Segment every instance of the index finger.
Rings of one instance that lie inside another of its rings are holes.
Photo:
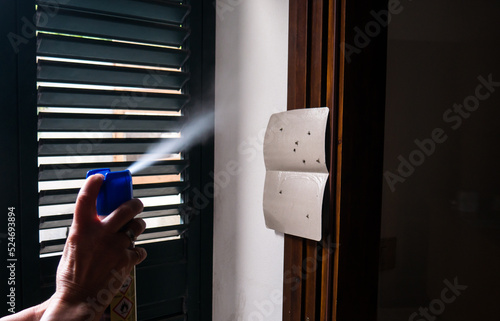
[[[138,199],[131,199],[121,205],[114,211],[101,221],[104,225],[108,226],[112,233],[117,232],[126,224],[131,220],[138,214],[142,212],[143,208],[143,203]]]

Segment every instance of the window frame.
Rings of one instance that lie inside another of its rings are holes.
[[[374,1],[364,0],[351,1],[341,0],[290,0],[288,109],[326,106],[330,108],[330,115],[326,146],[330,175],[325,194],[323,217],[324,228],[322,241],[316,242],[285,234],[283,321],[315,320],[376,320],[377,312],[378,258],[380,235],[384,122],[387,29],[382,27],[377,36],[371,38],[368,45],[352,53],[352,45],[356,44],[356,31],[373,21],[372,11],[387,10],[387,1],[379,0]]]
[[[38,249],[38,183],[37,179],[32,179],[38,177],[36,128],[37,124],[37,114],[31,112],[36,104],[36,63],[33,58],[36,44],[36,36],[29,32],[35,12],[35,7],[31,1],[12,1],[1,5],[9,7],[2,11],[2,38],[3,46],[2,54],[7,56],[1,60],[11,62],[5,64],[6,74],[2,73],[2,85],[6,84],[8,90],[2,91],[2,100],[7,102],[5,106],[9,115],[5,122],[9,128],[1,135],[7,139],[2,140],[1,149],[10,155],[9,160],[2,168],[3,178],[9,183],[2,187],[1,195],[3,208],[14,206],[16,221],[16,249],[15,290],[16,312],[38,303],[39,287],[33,289],[32,284],[39,284],[38,275],[33,272],[33,266],[39,266]],[[12,46],[11,40],[18,46]],[[1,222],[3,228],[6,222]]]
[[[16,242],[17,252],[15,293],[16,297],[16,312],[39,303],[41,298],[40,279],[39,262],[38,229],[39,222],[38,207],[37,114],[32,112],[37,100],[36,83],[36,36],[25,34],[27,26],[31,24],[35,15],[35,0],[20,0],[3,2],[0,25],[2,50],[0,56],[5,63],[0,81],[3,89],[0,94],[4,105],[5,119],[2,128],[2,139],[0,147],[4,152],[4,161],[2,161],[2,177],[4,181],[1,191],[2,206],[5,211],[9,207],[15,207],[17,229],[16,234]],[[213,238],[213,195],[206,191],[214,184],[210,174],[213,170],[214,146],[212,137],[189,152],[191,171],[192,189],[185,194],[188,201],[194,197],[193,192],[195,188],[203,192],[207,200],[206,206],[197,209],[190,222],[190,235],[186,243],[188,259],[188,297],[186,308],[190,320],[200,320],[212,315],[212,260]],[[191,104],[197,113],[214,111],[215,29],[215,6],[202,0],[191,0],[191,49],[198,52],[190,63],[191,83]],[[24,36],[17,50],[12,50],[8,34]],[[8,259],[3,237],[7,230],[6,218],[0,224],[2,236],[2,258]],[[3,268],[0,273],[0,282],[7,282],[9,272]],[[10,288],[2,286],[2,294],[9,295]],[[0,316],[9,314],[7,307],[1,309]]]

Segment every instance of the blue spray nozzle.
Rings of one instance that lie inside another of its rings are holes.
[[[98,215],[103,216],[109,215],[112,212],[122,204],[133,198],[132,179],[131,174],[129,170],[111,172],[107,167],[102,169],[95,169],[87,172],[87,178],[95,174],[100,174],[104,175],[104,180],[99,192],[96,205]]]

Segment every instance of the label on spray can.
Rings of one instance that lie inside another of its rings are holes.
[[[109,307],[107,307],[102,317],[101,316],[101,321],[136,321],[137,319],[136,303],[135,282],[135,266],[134,268],[126,279],[117,293],[112,300]]]

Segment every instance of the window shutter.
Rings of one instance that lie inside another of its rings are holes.
[[[180,139],[183,125],[196,111],[190,101],[190,64],[191,6],[184,1],[137,0],[39,0],[37,4],[37,79],[40,247],[40,263],[42,291],[45,299],[55,290],[55,272],[72,218],[76,196],[88,170],[106,167],[113,171],[126,169],[152,146],[160,141]],[[148,259],[137,268],[138,315],[140,320],[184,320],[187,314],[188,282],[187,272],[193,253],[188,254],[189,236],[199,241],[199,230],[191,231],[187,193],[194,184],[189,180],[201,176],[193,173],[188,151],[176,150],[160,161],[133,176],[134,197],[141,198],[146,207],[140,216],[147,222],[148,228],[136,241],[148,250]]]

